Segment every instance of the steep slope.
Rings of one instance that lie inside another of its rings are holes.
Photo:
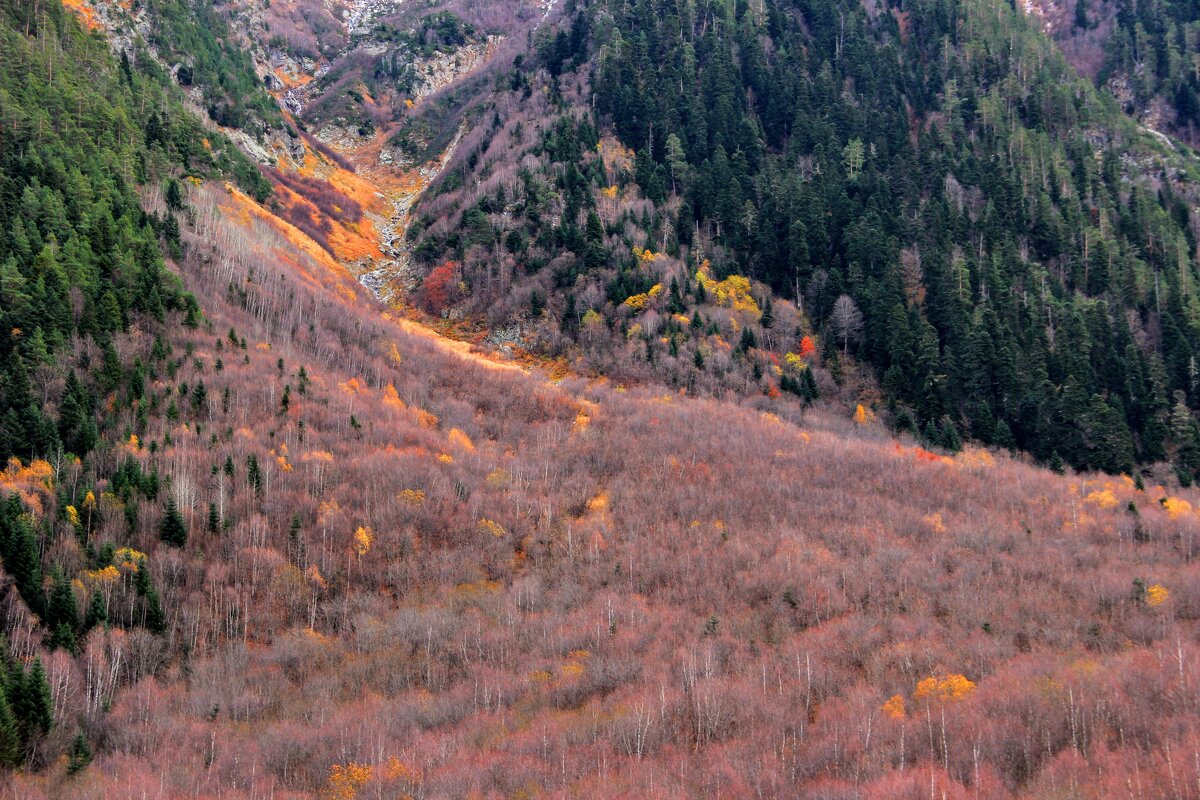
[[[376,224],[383,258],[358,261],[355,271],[379,296],[401,305],[422,276],[412,269],[410,247],[406,235],[411,207],[451,157],[465,129],[477,118],[479,101],[488,94],[491,65],[512,57],[511,40],[520,40],[536,22],[536,15],[516,2],[490,2],[459,7],[449,2],[410,7],[400,3],[360,3],[347,8],[345,28],[348,46],[325,64],[315,64],[311,79],[285,90],[280,99],[323,142],[377,188],[385,203]],[[268,56],[273,63],[290,59],[273,49]]]
[[[1200,80],[1196,67],[1200,49],[1200,10],[1190,3],[1170,2],[1130,2],[1126,0],[1032,0],[1027,4],[1062,48],[1069,61],[1083,75],[1117,98],[1124,110],[1152,130],[1170,134],[1194,147],[1200,139],[1200,102],[1197,98]]]
[[[123,174],[118,142],[162,168],[140,198],[150,219],[176,219],[179,239],[165,234],[174,302],[93,327],[72,329],[71,347],[43,366],[45,399],[24,404],[49,416],[74,359],[99,396],[78,413],[99,437],[81,460],[15,461],[0,477],[0,554],[6,574],[0,620],[7,644],[0,719],[6,797],[861,797],[1196,796],[1200,589],[1193,563],[1200,494],[1093,475],[1060,475],[974,448],[946,457],[890,438],[864,407],[855,418],[760,395],[742,403],[693,398],[654,384],[626,390],[606,380],[555,380],[490,361],[394,318],[328,249],[223,179],[169,182],[186,167],[135,137],[105,137],[93,121],[137,112],[135,88],[156,99],[169,131],[185,124],[178,97],[82,34],[55,6],[39,23],[22,3],[0,4],[5,60],[0,63],[4,140],[32,167],[31,135],[103,144],[99,166],[73,185],[84,198]],[[52,126],[11,113],[15,86],[45,101]],[[30,192],[4,189],[4,213],[35,208],[33,175],[8,169]],[[28,580],[32,566],[58,572],[51,581]],[[90,293],[86,270],[68,286]],[[71,120],[82,99],[88,126]],[[90,79],[109,92],[81,94]]]
[[[1041,797],[1067,786],[1114,793],[1136,769],[1144,788],[1194,785],[1191,730],[1197,662],[1193,541],[1200,496],[1137,490],[1129,480],[1063,477],[974,450],[952,459],[891,441],[878,429],[813,412],[800,424],[760,409],[579,381],[558,384],[460,359],[381,315],[350,276],[298,253],[263,220],[239,217],[230,195],[214,185],[187,193],[197,225],[182,274],[204,309],[206,326],[171,337],[173,352],[189,354],[154,393],[204,383],[205,402],[150,421],[132,458],[182,495],[183,547],[161,543],[158,509],[145,507],[132,537],[162,593],[167,628],[158,651],[97,629],[80,644],[81,658],[47,654],[52,678],[80,689],[56,705],[57,720],[81,719],[95,750],[90,767],[68,779],[60,767],[16,778],[16,796],[472,796],[927,796]],[[100,542],[124,527],[119,515],[103,517],[91,531]],[[117,678],[93,687],[90,673]]]
[[[515,323],[541,346],[612,374],[659,376],[677,386],[774,392],[781,387],[786,355],[809,333],[818,346],[816,383],[829,390],[859,363],[880,387],[890,424],[951,448],[961,436],[1029,451],[1042,460],[1110,470],[1169,460],[1187,482],[1198,468],[1193,364],[1197,335],[1193,157],[1161,136],[1139,130],[1069,67],[1036,20],[995,2],[818,3],[779,1],[760,4],[575,2],[554,31],[537,37],[536,56],[514,65],[490,122],[465,137],[449,170],[417,210],[415,251],[430,272],[449,259],[466,292],[449,300],[497,326]],[[748,276],[748,292],[761,307],[770,288],[805,310],[799,325],[752,313],[731,314],[729,301],[713,303],[706,281]],[[853,401],[872,398],[853,381],[840,392]]]
[[[1132,127],[1111,103],[1075,76],[1044,33],[1061,29],[1062,8],[1033,2],[1021,12],[978,0],[890,7],[782,2],[752,6],[571,3],[560,9],[507,4],[271,4],[247,0],[220,6],[207,52],[226,53],[238,41],[255,55],[214,59],[242,82],[260,77],[284,108],[282,123],[263,121],[253,133],[228,127],[237,112],[209,102],[208,115],[270,169],[272,212],[340,261],[385,301],[445,319],[443,329],[517,353],[534,351],[576,371],[631,381],[662,381],[701,395],[791,394],[803,405],[819,397],[873,406],[894,427],[953,451],[963,438],[1027,451],[1046,463],[1117,471],[1158,464],[1189,484],[1200,469],[1195,357],[1200,321],[1194,300],[1196,239],[1191,213],[1196,160],[1164,137]],[[209,19],[163,3],[135,17],[155,41]],[[215,71],[184,63],[188,76]]]
[[[226,137],[207,132],[183,109],[183,98],[165,74],[136,52],[115,62],[103,39],[86,35],[60,4],[0,2],[0,223],[0,433],[0,495],[0,553],[4,566],[4,625],[8,643],[0,649],[0,765],[43,766],[68,750],[78,729],[74,716],[61,714],[62,686],[44,672],[37,643],[75,653],[84,634],[104,625],[140,644],[153,643],[164,630],[163,611],[142,554],[127,547],[138,520],[138,500],[157,501],[161,487],[157,471],[142,472],[126,455],[153,416],[163,413],[162,398],[146,390],[162,365],[167,327],[200,325],[200,308],[175,275],[165,269],[162,250],[181,256],[180,221],[184,185],[224,176],[254,191],[263,179]],[[106,542],[91,539],[93,528],[106,516],[125,521]],[[102,576],[103,592],[94,585],[82,608],[76,606],[87,576]],[[87,746],[85,737],[72,752],[81,757]],[[122,589],[108,585],[120,573]]]
[[[400,119],[429,95],[472,72],[494,54],[502,35],[480,33],[451,13],[398,14],[400,3],[359,2],[346,4],[241,2],[211,4],[162,0],[130,6],[117,0],[80,0],[75,7],[87,25],[104,30],[117,54],[139,52],[158,63],[183,88],[189,104],[205,124],[233,139],[263,169],[251,196],[382,290],[385,276],[401,276],[404,267],[394,246],[407,206],[437,169],[436,160],[455,130],[436,143],[423,140],[421,161],[408,160],[390,144]],[[381,79],[402,77],[398,91]]]

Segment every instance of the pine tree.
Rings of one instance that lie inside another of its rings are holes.
[[[682,314],[686,309],[678,282],[676,278],[672,277],[670,286],[668,304],[668,311],[673,314]]]
[[[742,331],[739,343],[738,350],[744,353],[757,346],[757,341],[752,330],[748,327],[744,327]]]
[[[300,516],[297,514],[293,516],[290,526],[288,536],[288,543],[289,559],[298,566],[302,566],[303,554],[303,542]]]
[[[943,417],[940,429],[940,441],[943,447],[952,452],[956,452],[962,449],[962,444],[956,427],[953,421],[948,417]]]
[[[157,363],[162,361],[169,357],[171,351],[169,346],[161,334],[156,334],[153,346],[151,352],[151,358],[153,362]]]
[[[183,209],[183,195],[181,186],[178,180],[172,178],[167,181],[165,193],[165,201],[169,209],[175,211],[179,211]]]
[[[801,372],[800,383],[800,394],[805,399],[806,404],[810,404],[820,398],[820,393],[811,368],[806,368]]]
[[[207,388],[201,379],[193,388],[191,395],[191,405],[194,412],[199,413],[204,411],[207,407]]]
[[[1087,12],[1086,0],[1076,0],[1074,14],[1074,19],[1073,23],[1075,28],[1085,30],[1090,27]]]
[[[254,491],[256,495],[261,495],[263,486],[263,481],[258,460],[256,454],[250,454],[247,459],[247,483]]]
[[[143,602],[141,624],[150,631],[156,633],[162,633],[165,629],[165,621],[158,594],[153,584],[146,561],[142,558],[138,563],[138,568],[135,574],[134,584],[136,592]]]
[[[80,456],[86,455],[95,445],[97,434],[92,414],[93,401],[73,370],[68,375],[59,413],[58,430],[60,438],[67,451]]]
[[[14,494],[8,496],[0,507],[0,558],[22,597],[35,613],[40,613],[44,606],[40,552],[37,537],[25,516],[19,497]]]
[[[75,630],[65,623],[60,623],[51,629],[51,634],[47,641],[47,646],[52,649],[61,648],[74,655],[76,650],[77,644]]]
[[[143,620],[144,626],[153,633],[160,634],[165,631],[165,619],[157,590],[152,586],[145,592],[145,612]]]
[[[146,560],[143,558],[138,560],[137,565],[137,569],[134,575],[134,587],[136,592],[139,597],[144,597],[153,587]]]

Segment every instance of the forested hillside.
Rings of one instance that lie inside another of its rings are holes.
[[[642,360],[675,384],[694,386],[746,375],[766,393],[779,389],[781,358],[811,332],[825,370],[840,382],[847,355],[866,367],[882,391],[890,424],[946,448],[963,438],[1026,450],[1043,462],[1120,472],[1140,463],[1170,460],[1186,483],[1200,465],[1195,426],[1197,317],[1192,155],[1139,131],[1070,68],[1037,24],[1002,2],[966,0],[890,4],[767,2],[759,4],[642,2],[569,4],[557,29],[540,31],[536,57],[515,65],[490,127],[460,148],[457,165],[427,197],[416,252],[432,266],[449,259],[462,274],[469,305],[498,323],[523,317],[547,348],[562,350],[564,340],[588,353],[594,336],[607,342],[590,363],[636,373]],[[761,307],[769,289],[803,309],[803,323],[718,311],[704,285],[739,274],[765,285],[752,293]],[[733,359],[708,357],[733,346]]]
[[[487,23],[501,0],[471,9],[333,5],[238,4],[0,0],[0,556],[0,796],[19,798],[889,798],[1123,797],[1200,800],[1200,584],[1195,567],[1200,491],[1186,486],[1195,452],[1191,156],[1136,132],[1006,2],[916,5],[616,3],[516,9],[528,38]],[[378,300],[411,256],[429,275],[389,306]],[[1138,460],[1174,462],[1118,476],[1075,471],[1061,461],[1118,471]],[[263,53],[285,54],[280,87],[261,75]],[[254,98],[254,74],[282,105],[278,117]],[[448,125],[455,148],[413,134]],[[433,329],[489,338],[478,350]],[[1004,450],[1024,446],[1063,474]],[[298,115],[287,92],[311,84]],[[420,196],[407,239],[395,230]]]
[[[1084,76],[1117,99],[1124,111],[1154,130],[1169,134],[1193,146],[1200,140],[1200,72],[1196,71],[1200,54],[1200,8],[1189,2],[1163,2],[1159,0],[1032,0],[1031,10],[1060,46],[1070,63]]]
[[[8,465],[1,476],[0,551],[11,592],[41,621],[36,626],[48,646],[76,652],[81,638],[99,624],[162,633],[162,610],[141,554],[125,547],[139,524],[139,507],[161,504],[159,475],[127,457],[125,442],[146,438],[147,420],[175,402],[151,388],[167,364],[168,331],[200,324],[200,308],[176,275],[164,269],[163,252],[181,254],[180,219],[184,181],[228,175],[256,187],[262,180],[257,170],[219,134],[207,133],[181,106],[168,78],[135,53],[115,61],[104,39],[89,36],[59,4],[0,3],[0,308],[0,459]],[[50,731],[50,692],[40,661],[33,659],[30,674],[4,647],[0,699],[0,762],[44,764],[72,744],[74,721],[63,731]],[[120,592],[95,593],[82,609],[72,587],[81,568],[100,574],[128,566],[137,577]],[[89,535],[100,514],[123,517],[126,527],[104,543]],[[146,193],[167,198],[160,212],[147,214],[142,205]],[[35,653],[27,640],[13,643],[22,660]],[[118,422],[117,411],[132,415]]]

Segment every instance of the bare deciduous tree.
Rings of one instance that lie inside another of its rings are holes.
[[[830,323],[835,333],[843,341],[843,354],[848,353],[848,346],[851,339],[856,341],[862,332],[864,323],[863,316],[852,298],[848,295],[843,294],[835,301],[830,318]]]

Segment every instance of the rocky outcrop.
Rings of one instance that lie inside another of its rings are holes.
[[[395,11],[403,4],[405,0],[351,0],[346,7],[344,20],[347,30],[352,37],[357,37],[365,35],[370,31],[375,20]]]
[[[450,53],[440,53],[432,57],[415,61],[413,65],[417,78],[412,90],[412,100],[418,101],[435,93],[473,72],[494,53],[498,45],[503,41],[503,37],[492,35],[482,42],[464,46]]]

